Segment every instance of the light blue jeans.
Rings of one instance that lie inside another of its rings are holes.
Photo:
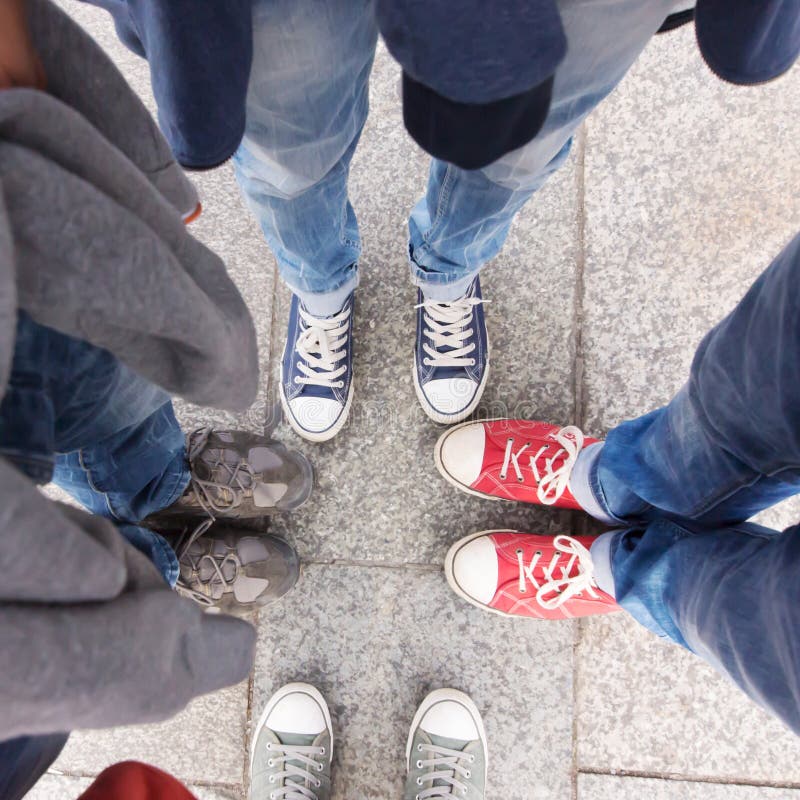
[[[372,0],[254,0],[254,57],[248,97],[246,135],[234,159],[238,181],[276,257],[282,277],[313,314],[334,314],[358,283],[357,264],[361,246],[357,222],[347,191],[349,166],[368,113],[368,83],[378,35]],[[516,212],[567,158],[572,135],[585,116],[612,91],[674,7],[678,0],[560,0],[559,6],[568,41],[568,52],[556,75],[552,105],[543,129],[532,142],[482,170],[467,171],[433,159],[426,192],[410,213],[409,249],[412,280],[432,299],[453,300],[462,295],[482,266],[500,251]]]
[[[612,429],[589,472],[593,493],[603,512],[628,528],[606,540],[614,593],[619,604],[651,631],[691,650],[736,683],[749,696],[800,734],[800,525],[780,532],[746,522],[754,514],[800,492],[800,239],[799,235],[760,277],[732,313],[706,336],[695,355],[688,384],[666,406]]]

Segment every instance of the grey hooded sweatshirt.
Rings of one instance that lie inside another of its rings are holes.
[[[196,403],[231,409],[244,409],[255,397],[258,375],[255,331],[248,310],[219,258],[187,233],[182,217],[197,206],[197,194],[176,163],[151,117],[108,58],[82,30],[47,0],[29,0],[32,32],[48,76],[48,93],[22,89],[0,90],[0,399],[7,381],[13,356],[17,309],[25,309],[37,322],[103,347],[151,381]],[[124,541],[112,522],[48,501],[28,479],[0,457],[0,738],[160,720],[174,714],[195,696],[243,680],[251,667],[255,635],[251,625],[234,618],[204,615],[197,606],[172,592],[149,561]]]

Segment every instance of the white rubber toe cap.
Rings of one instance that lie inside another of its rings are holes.
[[[485,433],[484,424],[476,423],[462,426],[445,434],[443,438],[440,453],[441,463],[446,472],[457,482],[469,487],[476,481],[480,474],[483,463],[485,443]]]
[[[306,397],[299,397],[288,401],[289,409],[297,424],[303,429],[312,433],[322,433],[333,427],[344,411],[344,406],[334,399],[328,398]]]
[[[443,700],[433,704],[422,717],[420,724],[420,728],[429,734],[464,741],[473,741],[480,738],[478,727],[469,710],[459,702],[452,700]]]
[[[301,691],[293,691],[280,698],[265,720],[266,726],[276,732],[293,734],[314,735],[321,733],[327,726],[324,712],[315,698],[308,694]]]
[[[431,380],[423,385],[422,390],[429,403],[440,414],[445,415],[458,414],[468,408],[475,398],[479,384],[467,378],[447,378]]]
[[[490,536],[480,536],[473,539],[458,549],[453,560],[452,569],[452,577],[463,592],[481,604],[488,605],[496,594],[499,570],[497,555],[494,543]]]

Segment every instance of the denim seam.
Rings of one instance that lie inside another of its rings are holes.
[[[325,295],[334,293],[352,281],[357,280],[358,270],[357,262],[351,262],[348,267],[352,266],[355,269],[347,277],[332,288],[325,289],[324,291],[319,291],[309,288],[295,286],[284,276],[282,276],[283,281],[294,294],[301,292],[319,295]]]
[[[99,489],[92,479],[91,473],[84,460],[84,449],[78,449],[78,457],[79,463],[86,476],[87,483],[91,489],[103,498],[112,518],[121,522],[126,522],[123,518],[117,514],[112,506],[109,494]]]
[[[596,458],[590,469],[589,476],[589,485],[590,489],[594,494],[595,498],[607,515],[619,524],[625,526],[629,526],[633,523],[635,524],[638,520],[626,520],[619,517],[611,511],[607,499],[598,475],[600,458]]]
[[[444,218],[445,210],[448,206],[454,180],[454,165],[448,164],[442,182],[438,200],[436,214],[429,229],[423,236],[423,242],[425,247],[430,248],[430,239],[434,234]]]

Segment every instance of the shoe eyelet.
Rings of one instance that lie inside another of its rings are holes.
[[[476,365],[476,361],[474,358],[470,358],[472,359],[469,359],[469,364],[470,366],[474,366]]]
[[[516,548],[515,553],[518,555],[523,554],[523,552],[524,552],[522,548]]]
[[[470,770],[466,770],[465,772],[465,776],[468,780],[471,776],[471,772]]]
[[[269,795],[269,799],[272,800],[276,800],[276,797],[274,792],[271,792]]]
[[[535,554],[537,556],[541,557],[542,555],[542,551],[538,550],[537,550]]]
[[[424,358],[423,361],[423,365],[426,366],[431,366],[431,362],[429,358]]]
[[[423,748],[422,744],[420,743],[417,748],[418,752],[422,752]]]
[[[321,782],[322,781],[318,780],[315,783],[316,787],[319,788],[321,787]]]
[[[274,765],[274,763],[272,759],[269,759],[267,762],[267,766],[271,769]]]
[[[475,757],[474,755],[470,755],[468,760],[470,764],[475,762]]]
[[[322,772],[324,768],[322,763],[319,763],[317,769],[318,772]]]
[[[271,785],[272,784],[275,782],[275,777],[272,775],[270,775],[268,781]]]
[[[300,378],[299,376],[295,376],[294,380],[293,378],[293,383],[297,385],[298,384],[300,384]]]
[[[502,473],[502,471],[499,475],[499,477],[501,480],[505,480],[507,476],[507,473]]]
[[[417,760],[416,765],[417,769],[422,769],[423,767],[423,763],[421,760]]]
[[[271,743],[269,742],[267,742],[265,748],[267,751],[271,750]]]
[[[416,780],[416,782],[418,786],[422,786],[423,784],[422,779],[418,777]]]
[[[320,755],[324,756],[326,751],[324,746],[323,745],[320,749]]]
[[[517,480],[518,483],[522,483],[524,480],[524,478],[522,477],[518,477]]]
[[[523,587],[519,589],[520,593],[527,593],[527,589],[524,587]]]

